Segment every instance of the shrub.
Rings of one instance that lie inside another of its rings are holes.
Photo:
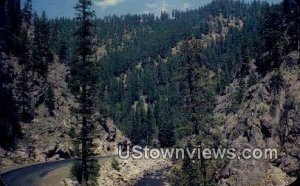
[[[272,76],[272,77],[270,81],[270,86],[273,91],[275,91],[275,93],[278,93],[280,90],[284,85],[284,80],[282,75],[280,71],[276,73]]]
[[[72,127],[69,131],[69,135],[73,140],[76,136],[76,131],[74,127]]]
[[[98,161],[90,161],[92,162],[88,162],[90,163],[89,166],[88,170],[90,174],[90,182],[92,183],[88,184],[92,186],[97,186],[98,184],[97,178],[98,178],[101,167],[97,162]]]
[[[111,164],[112,168],[118,171],[120,170],[119,163],[115,158],[113,158]]]
[[[88,185],[93,186],[97,186],[98,184],[97,179],[99,175],[100,168],[101,168],[99,164],[95,161],[91,161],[88,163],[89,181]],[[80,161],[76,161],[73,165],[71,169],[71,177],[76,179],[79,183],[82,183],[82,166]]]
[[[71,170],[71,177],[74,178],[80,183],[82,182],[82,171],[81,162],[79,161],[77,161],[72,165]]]

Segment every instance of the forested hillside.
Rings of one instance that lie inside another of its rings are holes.
[[[214,105],[213,95],[221,93],[225,90],[225,86],[231,82],[237,75],[243,64],[252,58],[259,56],[260,49],[256,49],[262,45],[259,41],[260,23],[263,18],[263,12],[270,6],[265,3],[256,2],[249,4],[232,1],[213,1],[210,5],[194,10],[184,11],[173,11],[171,16],[163,12],[159,18],[152,15],[142,15],[110,16],[95,21],[96,28],[95,33],[97,42],[96,57],[101,65],[99,84],[105,91],[105,95],[98,95],[103,96],[107,113],[127,135],[131,138],[134,143],[141,142],[145,144],[153,144],[160,137],[159,141],[166,146],[174,145],[176,140],[192,133],[185,116],[187,112],[182,110],[184,102],[181,92],[186,91],[187,78],[180,79],[179,76],[184,73],[185,67],[179,68],[182,59],[187,57],[194,61],[204,73],[208,73],[212,82],[207,82],[207,77],[203,76],[205,83],[200,86],[208,88],[206,97],[211,98],[203,114],[209,113]],[[71,29],[75,22],[64,18],[51,21],[53,29],[52,34],[53,45],[57,53],[63,56],[64,63],[68,64],[72,63],[70,52],[73,45]],[[188,44],[191,37],[195,41],[190,45],[196,45],[200,51],[186,51],[192,53],[199,52],[192,57],[190,53],[183,54],[179,51],[184,47],[188,50],[193,47]]]
[[[234,115],[242,111],[247,98],[250,90],[271,74],[271,85],[271,90],[279,90],[281,85],[286,84],[282,79],[279,68],[284,68],[282,58],[292,51],[299,50],[299,26],[297,18],[297,6],[294,1],[285,1],[280,5],[270,5],[266,3],[257,1],[247,4],[237,1],[215,1],[198,9],[186,11],[173,11],[171,15],[162,12],[160,18],[153,15],[140,15],[110,16],[95,21],[95,38],[97,45],[95,57],[99,60],[101,67],[99,71],[100,92],[105,92],[99,96],[105,101],[104,111],[131,140],[135,144],[165,147],[178,146],[186,146],[189,142],[191,146],[204,145],[208,147],[231,146],[235,138],[227,138],[224,130]],[[200,161],[194,164],[186,160],[179,170],[174,170],[175,179],[174,184],[185,185],[214,184],[216,177],[221,178],[233,176],[218,172],[229,162],[222,161]],[[72,20],[58,19],[52,22],[57,33],[55,41],[61,41],[53,45],[61,49],[72,48],[72,40],[66,39],[71,35],[66,31],[74,24]],[[225,96],[231,95],[225,101],[226,109],[221,113],[213,111],[222,106],[217,95]],[[68,64],[73,62],[67,51],[59,50],[58,53],[66,53],[64,62]],[[255,184],[263,182],[253,180],[253,182],[238,182],[242,184]],[[277,107],[274,100],[271,105],[271,113]],[[258,129],[264,132],[265,128],[262,124]],[[225,170],[232,170],[231,162]],[[289,176],[297,176],[294,169]],[[296,165],[299,160],[292,160]],[[197,139],[191,140],[195,135]],[[293,60],[299,60],[296,56]],[[257,174],[261,173],[260,169]]]
[[[64,158],[68,158],[78,151],[78,143],[69,148],[78,134],[92,146],[92,135],[101,136],[93,131],[99,125],[105,130],[106,121],[111,119],[127,138],[134,144],[162,147],[230,147],[240,149],[244,147],[272,147],[280,149],[280,159],[273,162],[266,160],[246,163],[241,160],[193,160],[187,159],[175,161],[170,176],[170,183],[174,185],[265,185],[269,184],[282,185],[290,183],[294,178],[299,177],[300,148],[299,139],[299,98],[300,94],[299,57],[300,44],[299,39],[299,3],[293,0],[284,0],[281,4],[273,5],[259,1],[248,3],[231,0],[214,0],[210,3],[197,9],[182,11],[174,10],[171,15],[163,11],[159,17],[152,14],[115,16],[115,15],[95,20],[83,1],[75,8],[80,11],[75,19],[62,18],[48,19],[45,13],[39,15],[32,13],[30,0],[28,0],[21,11],[17,1],[9,1],[17,4],[6,3],[14,21],[4,19],[7,12],[0,9],[0,42],[1,87],[0,98],[0,146],[6,151],[16,149],[21,142],[38,141],[34,137],[25,138],[34,134],[34,130],[30,132],[27,125],[34,123],[41,126],[51,123],[56,123],[49,133],[57,135],[63,129],[64,137],[58,138],[68,144],[66,148],[56,147],[54,150]],[[36,146],[29,145],[26,150],[31,157],[37,155]],[[47,150],[45,157],[54,157],[53,148]],[[85,10],[89,16],[84,20],[81,16]],[[87,26],[78,28],[78,22]],[[66,120],[70,126],[64,127]],[[78,127],[78,121],[84,121]],[[60,71],[55,73],[57,67]]]

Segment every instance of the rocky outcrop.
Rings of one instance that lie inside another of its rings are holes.
[[[135,160],[131,158],[127,160],[117,160],[119,163],[119,170],[115,170],[112,166],[112,162],[111,161],[105,162],[101,164],[101,169],[100,176],[98,180],[99,185],[107,186],[116,185],[128,186],[132,185],[146,174],[150,173],[167,168],[169,168],[172,164],[170,160],[163,160],[165,159],[155,160],[150,159],[148,160],[144,159],[140,160]]]
[[[63,64],[55,62],[50,66],[47,82],[54,88],[54,106],[53,115],[51,115],[43,102],[43,97],[38,95],[43,95],[43,89],[39,88],[41,83],[36,77],[34,96],[37,103],[34,112],[34,120],[30,123],[21,123],[23,137],[15,150],[8,151],[0,148],[0,168],[10,167],[19,164],[26,164],[72,158],[74,157],[73,140],[74,133],[80,133],[80,126],[78,123],[78,117],[72,113],[72,109],[78,106],[73,95],[69,92],[67,83],[65,79],[68,73],[67,67]],[[93,121],[98,124],[94,142],[96,146],[95,150],[95,154],[101,156],[116,154],[118,144],[129,140],[123,136],[122,132],[115,127],[112,120],[103,121],[103,119],[99,113],[95,113],[93,117]]]
[[[238,159],[230,160],[228,164],[219,176],[221,185],[286,185],[292,182],[296,177],[300,175],[300,98],[300,68],[297,62],[299,59],[299,52],[291,52],[290,54],[282,58],[282,64],[280,69],[273,71],[262,77],[258,77],[259,81],[247,89],[242,102],[239,108],[236,112],[227,112],[233,103],[233,99],[237,84],[240,80],[236,80],[227,90],[227,94],[218,98],[218,104],[214,112],[223,115],[226,119],[225,124],[222,130],[227,141],[230,147],[240,151],[245,148],[255,149],[253,148],[267,149],[265,148],[277,149],[278,153],[278,159],[272,159],[250,160]],[[280,71],[283,78],[283,85],[278,91],[272,83],[272,78]],[[249,76],[248,76],[241,80],[248,82]]]

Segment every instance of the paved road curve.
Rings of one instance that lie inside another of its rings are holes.
[[[2,186],[1,181],[2,180],[4,184],[4,186],[39,186],[40,181],[50,172],[63,167],[70,165],[74,160],[70,159],[68,160],[64,160],[52,162],[43,163],[29,166],[17,169],[3,173],[0,176],[1,179],[0,181],[0,186]],[[113,156],[98,157],[97,160],[105,161],[110,159],[113,157],[117,157],[117,155],[111,155]]]
[[[40,181],[43,177],[47,175],[47,173],[54,170],[71,164],[73,160],[63,160],[61,161],[51,162],[34,165],[14,170],[1,174],[1,178],[5,186],[37,186],[38,181]]]

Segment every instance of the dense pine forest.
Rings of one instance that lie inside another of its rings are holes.
[[[255,2],[251,4],[245,4],[241,2],[229,1],[214,1],[210,4],[197,10],[181,11],[173,11],[171,16],[163,12],[159,18],[153,15],[139,15],[111,16],[96,20],[95,39],[98,46],[96,56],[99,61],[99,87],[105,90],[98,90],[104,95],[99,95],[105,102],[105,109],[107,113],[134,143],[153,144],[153,140],[160,138],[160,143],[170,146],[174,145],[176,140],[188,135],[193,134],[187,116],[189,112],[182,110],[185,100],[181,98],[186,95],[188,77],[179,77],[188,68],[193,68],[195,74],[204,73],[203,80],[192,76],[193,81],[204,81],[199,89],[208,89],[197,92],[196,99],[204,99],[209,102],[197,105],[203,107],[203,111],[198,110],[205,116],[214,106],[214,96],[223,92],[225,88],[239,73],[244,63],[253,58],[258,57],[265,46],[261,41],[261,33],[263,29],[260,23],[264,20],[264,16],[270,7],[267,3]],[[73,20],[63,18],[50,21],[52,29],[51,38],[53,50],[62,57],[62,62],[72,66],[72,47],[74,43],[72,39],[72,29],[75,24]],[[179,42],[192,39],[196,41],[191,45],[201,45],[197,41],[205,43],[192,51],[194,46],[189,46],[189,43],[182,44],[189,53],[182,54],[174,51]],[[186,67],[180,62],[187,59],[197,64],[190,64],[195,66]],[[207,80],[209,73],[213,77]],[[227,26],[232,23],[233,27]]]
[[[216,95],[224,93],[226,87],[233,79],[246,75],[243,71],[251,59],[259,59],[264,51],[272,50],[280,38],[275,35],[282,32],[286,26],[278,27],[278,23],[286,18],[280,18],[284,13],[280,11],[281,7],[277,5],[272,6],[263,2],[255,2],[248,4],[237,1],[214,1],[204,7],[195,10],[183,11],[173,11],[171,16],[163,12],[159,18],[154,15],[141,15],[109,16],[102,19],[95,20],[94,38],[97,44],[96,58],[99,64],[99,97],[103,100],[107,116],[111,117],[134,143],[153,144],[159,137],[159,142],[165,146],[173,146],[177,140],[194,133],[190,125],[189,117],[190,111],[184,108],[188,98],[188,77],[184,77],[189,67],[194,71],[191,80],[201,82],[196,92],[195,99],[200,101],[195,109],[199,118],[203,115],[201,123],[211,122],[211,118],[206,118],[214,107]],[[72,65],[72,47],[74,43],[72,39],[72,29],[75,23],[71,20],[63,18],[49,21],[52,29],[51,38],[53,49],[67,65]],[[280,46],[287,51],[275,51],[269,60],[273,61],[276,56],[297,48],[297,40],[290,39],[295,43],[287,46]],[[274,67],[269,63],[256,60],[262,74]],[[234,112],[241,101],[243,95],[236,94],[236,103],[229,112]],[[294,37],[297,32],[297,27],[288,29]],[[241,89],[246,89],[250,85],[241,85]],[[186,52],[177,52],[178,47]],[[275,52],[284,52],[281,54],[276,54]],[[193,64],[181,64],[191,62]],[[202,98],[206,103],[201,102]],[[251,81],[255,81],[254,77]]]
[[[299,3],[293,0],[285,0],[279,4],[271,5],[266,2],[256,1],[249,3],[231,0],[215,0],[200,8],[183,11],[173,10],[171,14],[162,11],[160,17],[154,14],[128,15],[119,16],[113,15],[102,18],[96,18],[90,8],[91,0],[80,0],[76,7],[76,18],[63,18],[49,19],[45,12],[39,15],[33,11],[31,0],[27,0],[21,10],[20,1],[8,1],[0,9],[0,147],[12,151],[25,139],[21,126],[33,123],[37,117],[37,109],[43,104],[46,110],[45,117],[56,118],[55,86],[49,79],[52,66],[57,63],[64,66],[68,69],[65,77],[66,87],[80,106],[69,108],[81,124],[81,132],[74,125],[66,132],[74,139],[75,153],[82,158],[82,164],[75,164],[72,170],[80,183],[95,178],[100,169],[94,162],[84,161],[94,155],[92,139],[95,135],[94,113],[100,113],[102,124],[110,118],[127,138],[134,144],[155,147],[210,147],[230,146],[232,141],[237,140],[224,132],[226,126],[225,117],[238,115],[247,107],[243,106],[256,95],[251,90],[270,75],[270,89],[276,98],[287,87],[283,67],[285,57],[298,50],[298,58],[294,68],[299,67]],[[175,185],[216,185],[223,179],[228,179],[220,171],[230,164],[229,160],[184,160],[175,162],[170,177],[170,184]],[[219,114],[220,97],[229,95],[227,106]],[[275,116],[279,102],[279,98],[271,101],[270,112]],[[294,145],[299,149],[299,131],[295,130]],[[299,177],[299,169],[287,172],[290,176]],[[33,153],[35,147],[28,145],[28,154]],[[271,137],[271,133],[262,128],[262,133]],[[300,119],[297,111],[294,121]],[[245,131],[244,138],[247,131],[251,130],[249,126]],[[78,151],[80,144],[83,151]],[[300,158],[295,155],[298,163]],[[297,101],[290,100],[291,104]]]

